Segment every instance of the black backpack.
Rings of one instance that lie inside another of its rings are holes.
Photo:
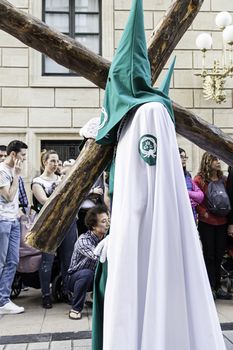
[[[217,181],[213,181],[209,182],[206,194],[207,200],[207,207],[210,212],[215,215],[220,216],[227,216],[231,209],[230,201],[227,193],[225,188],[224,181],[225,180],[221,179]]]

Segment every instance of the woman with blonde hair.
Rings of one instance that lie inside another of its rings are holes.
[[[230,299],[233,297],[221,288],[220,281],[221,263],[226,248],[227,228],[227,208],[221,212],[220,209],[216,210],[216,205],[212,206],[214,196],[218,201],[222,201],[221,196],[227,200],[228,197],[225,190],[226,182],[226,178],[223,174],[219,158],[207,152],[205,152],[202,157],[199,171],[194,180],[197,185],[204,193],[204,201],[198,205],[198,229],[203,249],[203,253],[209,279],[214,299]],[[217,193],[218,199],[216,196]]]
[[[35,210],[39,212],[50,196],[61,181],[61,177],[56,174],[59,161],[59,158],[57,152],[53,150],[44,150],[41,155],[41,167],[43,171],[41,175],[33,179],[31,186],[33,195],[33,205]],[[58,253],[61,269],[63,284],[63,291],[65,295],[67,291],[66,284],[66,277],[75,243],[77,238],[76,225],[74,221],[67,232],[65,238],[58,249]],[[50,294],[50,284],[52,272],[52,267],[54,259],[54,254],[44,253],[43,251],[42,256],[42,260],[39,273],[42,295],[42,306],[45,308],[52,308],[52,300]]]

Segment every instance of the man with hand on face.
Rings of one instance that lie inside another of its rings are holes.
[[[20,229],[20,225],[18,217],[19,203],[18,204],[19,192],[19,178],[21,174],[23,162],[26,158],[26,149],[28,148],[26,144],[17,140],[13,140],[7,147],[7,156],[4,162],[0,163],[0,314],[16,314],[24,312],[24,308],[16,305],[10,300],[11,288],[19,258]]]
[[[23,179],[20,175],[19,180],[19,197],[20,207],[21,207],[24,214],[26,214],[26,209],[27,209],[29,204],[25,188]],[[0,163],[5,161],[5,160],[7,156],[7,147],[4,145],[0,145]]]

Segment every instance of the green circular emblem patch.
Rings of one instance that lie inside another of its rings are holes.
[[[154,165],[156,164],[157,152],[157,141],[156,137],[150,134],[144,134],[139,140],[138,147],[140,155],[143,160],[150,165]]]

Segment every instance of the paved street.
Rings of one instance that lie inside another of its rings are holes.
[[[47,342],[27,343],[23,343],[4,345],[0,345],[0,350],[91,350],[91,340],[89,339],[87,340],[73,340],[57,341]]]
[[[29,289],[29,291],[23,292],[13,301],[18,305],[25,307],[25,313],[17,315],[10,315],[0,316],[0,334],[6,336],[25,334],[43,334],[50,333],[73,332],[91,331],[91,310],[87,308],[84,309],[82,320],[69,320],[68,315],[70,305],[63,303],[54,304],[54,308],[46,310],[41,307],[41,298],[39,290]]]
[[[69,320],[68,315],[70,305],[63,303],[54,304],[52,309],[46,310],[41,307],[41,302],[40,291],[32,289],[28,291],[22,291],[18,298],[13,301],[21,306],[25,306],[25,313],[17,315],[8,315],[0,316],[0,350],[43,350],[47,349],[54,350],[91,350],[91,309],[86,306],[84,310],[82,320]]]
[[[0,316],[0,350],[87,350],[91,350],[91,309],[87,307],[84,310],[82,320],[71,320],[67,317],[70,306],[62,303],[54,305],[53,309],[47,310],[43,309],[40,305],[41,300],[39,290],[29,289],[29,291],[23,291],[15,301],[19,305],[25,306],[25,313],[18,315],[10,315]],[[225,339],[227,350],[233,350],[233,301],[221,301],[217,300],[216,304]]]

